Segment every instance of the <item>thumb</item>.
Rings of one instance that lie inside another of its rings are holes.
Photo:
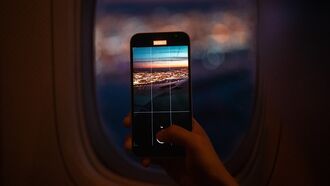
[[[193,146],[194,142],[194,134],[191,132],[177,125],[171,125],[171,126],[162,130],[157,133],[157,139],[161,141],[174,143],[175,145],[179,145],[190,148]]]

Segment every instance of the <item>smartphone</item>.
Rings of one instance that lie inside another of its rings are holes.
[[[189,36],[183,32],[167,32],[165,33],[140,33],[133,35],[130,42],[131,72],[132,118],[132,148],[134,153],[138,156],[149,156],[153,157],[162,156],[183,156],[185,152],[183,147],[170,143],[166,143],[157,139],[156,136],[157,132],[172,125],[178,125],[188,130],[192,129],[191,83],[190,62],[190,43]]]

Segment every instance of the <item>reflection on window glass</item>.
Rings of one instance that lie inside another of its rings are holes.
[[[202,1],[177,0],[173,1],[150,1],[146,0],[132,1],[127,0],[121,1],[100,0],[97,4],[95,26],[95,70],[98,105],[102,121],[111,137],[120,150],[125,136],[129,131],[122,126],[122,119],[130,110],[131,105],[130,94],[129,46],[130,38],[133,34],[141,32],[155,32],[184,31],[190,35],[191,42],[193,114],[208,133],[214,145],[216,150],[223,160],[227,160],[239,145],[251,125],[251,118],[253,102],[255,63],[254,47],[255,41],[254,31],[255,25],[255,6],[254,1],[218,1],[214,0]]]

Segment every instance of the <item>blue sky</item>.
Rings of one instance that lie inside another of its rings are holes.
[[[161,47],[134,47],[133,50],[133,59],[134,63],[153,61],[158,61],[179,60],[187,60],[188,56],[188,46],[163,46]]]

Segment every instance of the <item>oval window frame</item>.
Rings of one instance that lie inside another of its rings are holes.
[[[81,155],[91,163],[92,167],[108,179],[116,179],[109,175],[110,170],[122,176],[116,169],[123,169],[122,164],[118,165],[117,162],[125,162],[125,158],[118,156],[115,148],[111,143],[102,129],[100,119],[97,111],[94,82],[94,58],[93,54],[94,48],[94,21],[95,1],[81,1],[77,0],[65,5],[64,1],[53,2],[52,7],[52,17],[54,25],[52,29],[53,48],[54,56],[53,62],[54,74],[54,89],[56,107],[57,129],[58,140],[63,160],[70,175],[83,176],[83,174],[77,175],[80,171],[77,167],[83,160],[80,158],[75,158],[77,151],[71,150],[71,148],[79,148],[79,153],[86,153]],[[266,104],[272,101],[265,93],[267,79],[264,74],[258,69],[263,68],[259,62],[259,41],[257,38],[256,87],[256,94],[253,124],[249,132],[244,141],[230,160],[224,164],[242,184],[255,183],[253,182],[261,176],[257,174],[263,172],[265,183],[266,183],[271,174],[276,157],[278,147],[280,142],[281,126],[279,121],[269,121],[265,114],[268,108]],[[109,163],[115,166],[105,168],[103,162],[97,157],[102,156],[115,161]],[[150,180],[150,174],[147,178],[142,179],[142,183],[160,183]],[[262,151],[269,145],[273,145],[275,150],[271,152]],[[261,171],[260,166],[267,163],[270,170]],[[70,56],[69,52],[62,48],[66,43],[70,50],[75,56]],[[71,119],[67,110],[75,112],[77,118]],[[67,82],[62,78],[63,74],[74,78]],[[73,18],[65,21],[65,17],[70,18],[70,11],[75,10]],[[68,40],[56,43],[64,34]],[[62,6],[66,6],[67,10],[64,16],[60,16],[63,11]],[[172,184],[172,180],[163,180],[162,184]],[[68,66],[68,70],[64,71],[60,70]],[[247,158],[241,158],[241,154],[245,154]],[[68,102],[68,100],[75,100],[76,103]],[[74,135],[67,130],[75,131]],[[70,28],[64,32],[62,28]],[[134,181],[134,177],[127,176],[130,178]],[[71,28],[68,23],[73,23]],[[66,106],[68,109],[61,109]],[[101,152],[96,149],[101,148]],[[72,178],[74,181],[78,178]],[[123,180],[122,183],[128,183]],[[259,5],[257,10],[259,13]]]

